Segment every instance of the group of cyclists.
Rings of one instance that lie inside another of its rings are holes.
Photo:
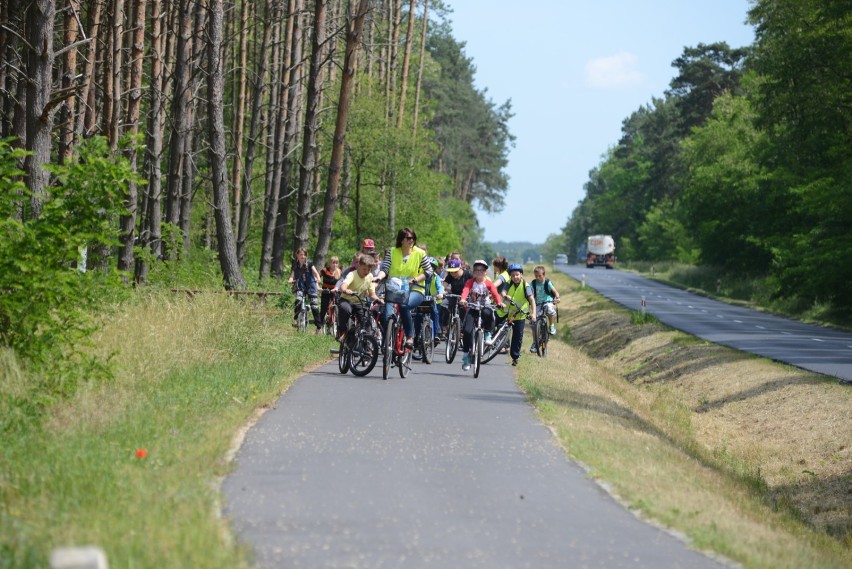
[[[342,270],[338,257],[331,257],[319,272],[308,259],[304,248],[296,249],[293,268],[288,282],[308,296],[317,334],[322,333],[323,320],[320,315],[325,314],[334,295],[339,295],[338,306],[337,340],[343,341],[351,318],[367,298],[380,307],[383,325],[398,307],[407,350],[413,347],[415,332],[414,311],[428,298],[434,300],[430,315],[435,345],[444,340],[448,316],[457,306],[464,312],[462,331],[462,370],[470,370],[474,327],[480,325],[485,332],[485,343],[490,344],[492,331],[508,319],[511,325],[512,335],[509,353],[513,365],[517,365],[521,356],[526,315],[534,321],[540,313],[547,317],[550,335],[556,333],[554,320],[560,295],[548,278],[544,266],[535,266],[534,280],[527,282],[524,277],[524,267],[517,263],[509,264],[503,256],[492,260],[494,279],[488,277],[489,264],[484,260],[475,260],[471,266],[463,261],[459,252],[453,252],[444,259],[428,256],[426,245],[418,244],[416,232],[407,226],[398,231],[394,245],[386,250],[380,261],[373,239],[364,239],[350,266]],[[533,354],[537,348],[534,343],[530,350]]]

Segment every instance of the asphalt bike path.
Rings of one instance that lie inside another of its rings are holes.
[[[589,269],[581,265],[559,265],[556,269],[587,285],[606,297],[632,310],[645,310],[667,325],[709,341],[837,378],[841,382],[852,385],[852,333],[805,323],[704,297],[625,271],[598,269]]]
[[[235,458],[235,468],[223,483],[224,511],[240,542],[251,547],[258,567],[435,568],[665,567],[718,568],[724,565],[692,549],[669,533],[635,517],[586,476],[581,467],[567,458],[550,431],[539,421],[514,380],[514,370],[501,355],[482,368],[479,378],[461,370],[461,352],[450,366],[443,361],[443,350],[436,349],[436,364],[415,363],[408,377],[402,380],[394,367],[388,380],[381,379],[381,360],[374,372],[363,378],[339,374],[336,360],[300,378],[249,431]]]

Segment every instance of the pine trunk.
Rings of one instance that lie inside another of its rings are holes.
[[[130,60],[131,64],[130,79],[128,98],[127,117],[129,133],[134,139],[138,133],[142,95],[142,75],[143,69],[145,18],[147,0],[135,0],[131,24],[133,30],[131,54]],[[130,271],[134,264],[134,254],[133,250],[136,234],[136,216],[138,196],[138,190],[135,182],[131,181],[129,185],[125,205],[128,214],[122,216],[120,221],[122,245],[118,260],[118,268],[122,271]],[[128,149],[130,165],[133,171],[137,171],[137,154],[136,147],[132,144]]]
[[[404,119],[405,107],[410,63],[413,40],[414,24],[415,0],[410,0],[407,30],[405,44],[405,48],[401,82],[399,102],[397,114],[397,126],[401,129]]]
[[[226,289],[231,290],[245,289],[245,282],[237,261],[235,241],[233,236],[228,185],[224,120],[224,73],[221,52],[223,33],[223,0],[210,0],[207,51],[208,56],[207,77],[208,120],[209,140],[209,156],[212,178],[213,201],[219,259]]]
[[[240,0],[241,19],[239,53],[239,81],[237,91],[237,98],[235,103],[234,136],[235,142],[232,177],[233,196],[234,220],[235,229],[240,227],[240,201],[243,158],[243,151],[247,81],[247,47],[249,12],[250,4],[245,0]],[[239,233],[238,233],[238,258],[240,246]]]
[[[257,144],[257,139],[260,135],[264,90],[266,85],[268,70],[268,58],[262,56],[257,58],[253,95],[252,116],[247,144],[244,174],[240,182],[242,186],[237,243],[238,257],[241,264],[245,256],[245,245],[248,233],[251,209],[251,183]],[[268,54],[271,38],[273,25],[272,20],[273,10],[271,1],[267,0],[264,12],[264,28],[261,46],[261,54]]]
[[[30,202],[30,211],[32,218],[40,217],[50,173],[42,167],[50,162],[51,148],[51,140],[50,135],[53,123],[53,110],[49,107],[52,89],[52,75],[54,59],[53,40],[55,8],[53,0],[34,0],[27,9],[26,24],[26,38],[29,45],[27,61],[26,116],[26,149],[32,153],[25,160],[25,170],[27,174],[27,184],[31,193]]]
[[[297,140],[300,123],[300,111],[302,104],[302,86],[304,66],[302,60],[304,41],[303,0],[297,0],[296,16],[294,20],[290,55],[292,63],[287,84],[289,92],[285,139],[283,151],[282,174],[273,239],[271,272],[274,277],[280,278],[284,270],[284,257],[288,234],[291,197],[291,183],[293,171],[293,156],[296,150]]]
[[[369,0],[360,0],[356,13],[350,16],[351,20],[348,22],[343,71],[337,108],[337,115],[323,211],[313,263],[317,266],[323,266],[329,248],[337,199],[344,153],[346,128],[349,108],[354,87],[358,50],[365,17],[369,7]]]
[[[306,107],[297,204],[294,249],[309,248],[312,181],[317,158],[317,136],[319,128],[319,103],[323,77],[322,59],[326,14],[326,0],[316,0],[315,7],[312,46],[306,100]]]

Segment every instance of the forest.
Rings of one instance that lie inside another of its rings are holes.
[[[434,253],[464,250],[472,255],[483,247],[474,207],[499,211],[509,184],[504,169],[514,138],[510,131],[511,102],[495,103],[474,86],[475,67],[449,26],[447,5],[431,0],[4,0],[0,17],[0,301],[0,343],[34,364],[50,361],[58,346],[71,346],[87,332],[86,313],[108,295],[145,285],[284,290],[294,250],[304,246],[318,268],[333,255],[348,263],[363,238],[374,238],[379,250],[390,245],[399,227],[411,226]]]
[[[723,42],[687,47],[672,64],[676,72],[667,91],[623,120],[621,138],[589,173],[584,196],[548,249],[573,252],[591,234],[612,234],[616,239],[619,260],[671,261],[716,268],[720,274],[760,280],[775,298],[802,309],[818,303],[848,317],[852,312],[852,262],[852,232],[848,231],[852,216],[852,4],[839,0],[756,0],[747,15],[757,37],[752,45],[734,49]]]

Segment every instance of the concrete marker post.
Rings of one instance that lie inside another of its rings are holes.
[[[95,546],[85,546],[83,547],[71,547],[57,548],[52,551],[50,557],[50,569],[108,569],[107,557],[103,550],[99,547]]]

